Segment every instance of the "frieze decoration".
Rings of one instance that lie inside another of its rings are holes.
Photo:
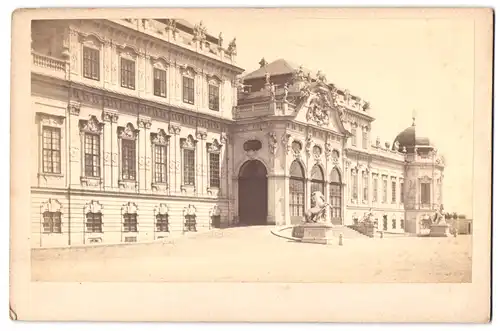
[[[269,147],[271,154],[275,155],[277,150],[278,142],[276,135],[277,134],[273,132],[269,132],[268,134],[269,140]]]
[[[151,140],[152,143],[156,145],[167,145],[170,136],[167,135],[163,129],[159,129],[157,133],[152,133],[150,134]]]
[[[287,133],[284,133],[282,137],[281,141],[285,149],[285,153],[287,154],[290,151],[291,147],[290,142],[291,134]]]
[[[96,117],[92,115],[89,120],[80,120],[79,123],[79,127],[82,132],[87,132],[91,133],[100,134],[102,131],[104,124],[99,122]]]
[[[68,109],[70,113],[70,115],[79,116],[80,112],[81,105],[80,102],[76,101],[70,101],[70,103],[68,105]]]
[[[135,140],[137,138],[139,131],[139,130],[134,128],[134,126],[130,123],[129,123],[125,126],[127,127],[118,127],[118,136],[122,139],[131,139]]]
[[[181,127],[178,125],[176,125],[170,124],[168,130],[169,130],[169,134],[172,135],[179,135],[181,130]]]

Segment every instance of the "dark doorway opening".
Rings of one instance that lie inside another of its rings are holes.
[[[267,171],[263,163],[257,160],[251,160],[243,164],[240,170],[238,181],[238,207],[239,223],[242,225],[263,225],[267,224],[268,199],[267,184]]]

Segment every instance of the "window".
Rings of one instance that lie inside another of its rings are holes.
[[[352,146],[357,146],[357,130],[356,126],[353,126],[351,130],[352,135],[351,140]]]
[[[194,104],[194,79],[189,77],[183,77],[183,102],[186,103],[190,104]]]
[[[364,131],[363,130],[362,137],[362,147],[363,149],[367,149],[368,141],[368,132]]]
[[[209,153],[210,171],[210,187],[219,188],[220,186],[220,154],[218,153]]]
[[[392,181],[391,186],[392,186],[391,189],[392,187],[391,194],[392,194],[391,197],[391,201],[392,203],[396,203],[396,182],[394,181]]]
[[[191,232],[195,232],[197,231],[196,226],[196,215],[185,215],[185,231]]]
[[[61,131],[59,128],[47,127],[43,127],[43,173],[61,174]]]
[[[101,212],[97,213],[88,212],[86,215],[86,226],[87,232],[94,233],[102,233],[102,216]]]
[[[316,164],[317,165],[314,165],[311,171],[311,194],[317,191],[322,192],[320,193],[325,194],[324,189],[325,185],[324,184],[324,177],[323,172],[320,166]]]
[[[335,224],[341,223],[341,201],[342,197],[341,188],[341,183],[340,174],[337,168],[333,168],[331,175],[331,181],[329,187],[329,197],[331,208],[331,221]]]
[[[388,195],[386,194],[388,194],[387,189],[388,191],[388,183],[387,179],[384,179],[383,182],[383,197],[382,202],[385,203],[387,202]]]
[[[357,200],[358,196],[358,179],[357,172],[353,170],[351,174],[352,190],[352,198],[353,200]]]
[[[301,165],[298,161],[293,161],[290,168],[289,192],[290,196],[289,204],[290,216],[295,217],[302,217],[304,214],[304,210],[305,202],[304,198],[305,194],[305,180],[304,171]]]
[[[154,172],[155,178],[155,183],[166,183],[167,181],[167,147],[164,145],[154,145],[154,149],[155,153],[154,157],[155,167],[154,169],[155,173]]]
[[[374,177],[373,178],[373,202],[377,202],[378,200],[378,178]]]
[[[363,199],[364,201],[368,201],[368,176],[367,172],[363,172]]]
[[[404,183],[400,183],[400,203],[404,203]]]
[[[396,219],[394,219],[396,218],[392,219],[392,229],[396,229]]]
[[[156,217],[156,231],[159,232],[169,232],[169,225],[168,218],[168,214],[157,214]]]
[[[162,97],[166,97],[166,71],[161,69],[154,68],[154,95]]]
[[[136,180],[136,144],[135,140],[122,139],[122,179],[127,180]]]
[[[100,177],[100,136],[97,134],[85,133],[85,152],[84,156],[85,168],[85,176],[90,177]]]
[[[135,62],[127,59],[121,58],[121,85],[122,87],[134,90],[135,88]]]
[[[123,215],[124,223],[124,232],[138,232],[137,229],[137,214],[135,213],[126,213]]]
[[[421,183],[420,187],[421,189],[421,204],[430,204],[430,183]]]
[[[189,185],[194,186],[195,184],[195,153],[194,149],[183,149],[183,153],[184,175],[183,181],[184,185]]]
[[[209,84],[209,108],[210,110],[219,111],[219,86]]]
[[[47,211],[43,213],[43,232],[46,233],[62,233],[62,229],[61,212],[55,211],[57,212],[51,212]]]
[[[99,57],[100,53],[99,50],[87,47],[83,47],[83,77],[94,80],[100,80],[100,70]]]
[[[404,229],[404,223],[405,223],[404,219],[401,219],[400,221],[400,225],[401,229]]]
[[[384,215],[383,218],[383,230],[386,231],[387,231],[388,227],[388,224],[387,215]]]

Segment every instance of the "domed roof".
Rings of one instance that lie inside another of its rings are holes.
[[[407,152],[413,151],[414,146],[427,146],[432,147],[429,138],[425,137],[416,137],[416,127],[414,121],[411,126],[407,128],[398,134],[394,141],[393,146],[393,150],[397,141],[399,144],[399,151],[402,152],[405,147]]]

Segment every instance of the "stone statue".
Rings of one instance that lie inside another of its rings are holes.
[[[218,40],[218,44],[219,48],[222,48],[223,44],[223,36],[221,31],[219,34]]]
[[[284,98],[283,96],[284,101],[286,101],[288,96],[288,83],[285,83],[283,89],[284,87]]]
[[[305,212],[305,223],[326,223],[327,208],[330,206],[326,201],[322,193],[318,191],[312,192],[312,202],[313,206]]]
[[[265,74],[265,78],[266,84],[270,84],[270,75],[267,71]]]
[[[440,224],[446,223],[444,215],[445,215],[444,210],[444,208],[442,204],[441,204],[439,209],[436,210],[433,220],[433,223]]]
[[[397,151],[399,151],[400,144],[399,141],[396,141],[394,144],[394,149]]]
[[[366,212],[363,218],[362,222],[368,222],[372,224],[374,223],[373,218],[373,214],[372,209],[371,207],[367,213]]]
[[[232,38],[234,39],[229,43],[228,48],[228,53],[231,55],[236,55],[237,51],[236,53],[236,38]]]
[[[376,147],[380,147],[381,144],[380,137],[377,137],[376,140]]]

